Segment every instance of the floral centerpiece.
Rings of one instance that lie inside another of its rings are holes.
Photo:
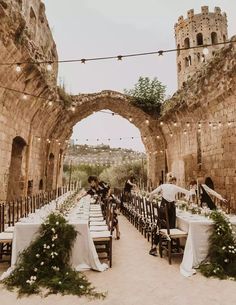
[[[84,295],[95,298],[100,298],[106,296],[102,293],[97,293],[83,274],[72,269],[69,263],[72,249],[77,233],[73,226],[69,224],[61,214],[52,212],[41,226],[39,230],[39,236],[31,243],[29,247],[20,254],[16,267],[7,279],[5,279],[1,282],[10,290],[17,289],[19,296],[26,295],[36,294],[44,292],[44,296],[55,293],[70,294],[80,296]]]

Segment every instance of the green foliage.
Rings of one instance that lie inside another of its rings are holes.
[[[48,216],[46,221],[40,226],[39,235],[31,244],[28,248],[21,253],[16,267],[9,277],[4,280],[3,283],[9,290],[13,290],[16,286],[19,296],[42,293],[41,288],[46,289],[45,297],[49,294],[61,293],[62,295],[69,294],[81,296],[84,295],[92,297],[104,297],[105,294],[97,293],[83,274],[72,269],[69,264],[72,247],[76,238],[77,233],[72,225],[68,224],[62,215],[53,213]]]
[[[71,106],[73,102],[73,101],[70,95],[66,93],[64,84],[63,86],[59,87],[57,87],[57,91],[60,99],[62,102],[64,107],[66,108]]]
[[[137,180],[138,183],[140,178],[141,178],[143,183],[146,185],[147,181],[147,177],[146,162],[142,167],[142,162],[137,162],[133,163],[125,164],[121,165],[112,167],[104,170],[101,174],[99,178],[109,183],[112,187],[119,188],[124,186],[126,180],[130,178],[130,176],[134,176]]]
[[[230,223],[228,219],[221,213],[217,211],[213,211],[209,217],[214,221],[214,229],[209,239],[209,249],[208,258],[209,262],[204,263],[200,266],[200,270],[205,276],[209,277],[213,276],[218,278],[223,279],[230,277],[236,280],[236,242],[233,236],[232,228]]]
[[[133,104],[141,108],[141,109],[149,114],[158,116],[160,114],[161,106],[164,100],[165,96],[165,91],[166,87],[156,78],[152,80],[147,77],[140,77],[137,83],[135,84],[134,89],[129,90],[125,89],[124,92],[132,97],[133,97]]]

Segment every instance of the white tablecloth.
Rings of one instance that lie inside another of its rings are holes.
[[[180,270],[181,274],[187,277],[192,275],[196,272],[194,268],[197,268],[201,262],[205,260],[208,254],[209,244],[208,240],[213,228],[213,221],[203,216],[199,215],[193,215],[187,212],[177,212],[177,227],[182,230],[188,233],[182,262],[180,266]],[[236,226],[236,217],[232,217],[230,220],[232,224]]]
[[[71,211],[67,217],[69,223],[73,225],[78,233],[77,237],[72,250],[71,263],[72,267],[79,271],[87,269],[92,269],[98,271],[103,271],[108,268],[107,264],[101,264],[98,257],[90,232],[89,227],[89,221],[90,207],[90,197],[88,196],[81,199],[77,206]],[[45,217],[45,213],[41,213],[41,217],[32,216],[33,221],[26,220],[26,219],[22,222],[16,223],[13,236],[12,255],[11,267],[13,267],[16,263],[18,256],[24,249],[28,247],[32,240],[37,237],[37,233],[42,222]],[[47,208],[47,214],[48,214],[53,211],[49,208]]]

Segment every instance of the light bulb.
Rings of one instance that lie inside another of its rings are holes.
[[[187,131],[185,129],[184,132],[185,136],[187,133]]]
[[[51,72],[53,68],[51,63],[48,63],[46,68],[48,72]]]
[[[202,49],[204,50],[202,51],[204,55],[208,55],[209,53],[209,49],[206,47]]]
[[[158,135],[155,137],[158,139],[160,139],[160,136]]]
[[[21,66],[19,65],[21,64],[17,64],[15,69],[17,73],[20,73],[22,70]]]
[[[190,127],[190,123],[188,121],[187,124],[186,124],[188,128]]]
[[[52,101],[49,101],[48,104],[50,107],[52,105]]]
[[[164,123],[161,121],[160,124],[162,127]]]
[[[26,94],[23,94],[22,98],[25,100],[27,100],[27,98],[28,98]]]
[[[75,110],[75,106],[72,106],[71,109],[72,112],[76,111]]]
[[[132,116],[131,118],[130,116],[129,121],[132,122],[133,120]]]
[[[148,126],[149,123],[149,120],[147,119],[146,118],[145,122]]]

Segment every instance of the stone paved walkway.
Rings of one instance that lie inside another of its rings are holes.
[[[113,242],[113,247],[114,251],[113,258],[113,268],[107,271],[102,273],[90,271],[86,273],[90,281],[101,291],[108,291],[108,295],[105,300],[96,300],[92,301],[84,298],[80,299],[73,296],[63,296],[58,295],[52,296],[42,299],[38,296],[28,297],[30,298],[17,299],[15,294],[0,288],[0,305],[11,305],[15,304],[24,305],[72,305],[76,304],[85,305],[146,305],[236,305],[236,283],[232,281],[222,281],[215,279],[208,279],[198,274],[190,278],[185,278],[179,274],[179,265],[180,261],[176,261],[170,266],[165,258],[162,259],[148,255],[150,245],[124,217],[120,215],[121,233],[121,240]]]

